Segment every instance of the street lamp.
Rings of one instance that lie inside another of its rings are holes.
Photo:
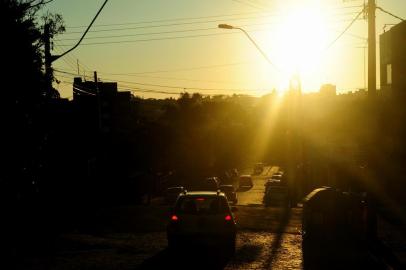
[[[262,55],[270,65],[277,69],[276,70],[280,71],[280,70],[268,57],[265,53],[251,37],[244,29],[240,27],[236,27],[228,24],[220,24],[219,23],[218,28],[225,29],[237,29],[242,31],[255,46]]]

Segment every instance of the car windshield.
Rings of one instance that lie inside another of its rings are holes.
[[[203,214],[219,214],[228,212],[228,207],[226,202],[223,197],[195,196],[189,197],[184,197],[180,199],[176,207],[176,212],[186,214],[194,214],[198,215]]]

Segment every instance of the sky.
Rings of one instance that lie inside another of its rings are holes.
[[[100,81],[116,81],[120,91],[131,90],[135,95],[146,98],[159,98],[176,97],[182,92],[199,92],[206,95],[225,94],[244,94],[260,96],[275,90],[282,94],[288,88],[290,78],[298,73],[301,79],[303,92],[316,92],[323,83],[335,84],[339,93],[365,88],[364,79],[364,51],[367,44],[367,23],[362,12],[345,35],[335,40],[361,11],[365,0],[168,0],[109,0],[83,41],[75,50],[54,62],[55,74],[60,83],[55,85],[62,97],[72,98],[72,78],[79,75],[89,80],[93,80],[93,71],[97,71]],[[55,0],[44,8],[43,12],[59,13],[63,16],[67,32],[54,37],[53,54],[60,54],[75,45],[105,0]],[[406,18],[406,0],[378,0],[377,5],[399,17]],[[385,24],[395,24],[401,21],[377,9],[376,16],[377,24],[377,42]],[[237,29],[220,29],[216,26],[222,22],[244,29],[266,55],[269,62],[242,31]],[[379,72],[379,43],[377,46],[377,72]],[[379,73],[376,80],[379,88]]]

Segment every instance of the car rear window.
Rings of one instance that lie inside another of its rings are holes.
[[[175,208],[177,213],[192,214],[197,214],[195,215],[204,214],[218,214],[225,213],[229,212],[228,206],[226,201],[224,197],[204,196],[192,196],[188,197],[184,197],[180,198]]]

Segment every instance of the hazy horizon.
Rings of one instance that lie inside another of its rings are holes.
[[[343,1],[339,0],[317,1],[312,0],[300,1],[253,1],[249,2],[228,0],[220,1],[162,1],[135,1],[109,1],[81,45],[71,53],[55,62],[56,78],[61,81],[59,86],[55,85],[60,91],[62,97],[72,97],[72,78],[78,73],[77,64],[78,59],[80,76],[86,75],[89,80],[93,78],[93,71],[97,70],[101,81],[117,81],[120,90],[135,90],[138,96],[158,98],[177,96],[177,92],[199,92],[203,94],[245,94],[260,96],[276,89],[281,93],[287,88],[290,77],[297,72],[301,75],[303,92],[317,92],[322,84],[329,83],[337,85],[337,92],[353,91],[364,87],[364,49],[367,33],[367,20],[359,19],[337,42],[331,44],[362,9],[363,1]],[[68,49],[77,42],[103,1],[65,1],[57,0],[47,5],[48,11],[62,14],[66,25],[66,33],[55,37],[53,54],[58,54]],[[227,23],[245,29],[278,68],[269,65],[248,38],[239,30],[217,29],[218,23]],[[406,1],[389,0],[376,3],[400,17],[406,17]],[[377,42],[385,24],[399,23],[399,20],[377,10]],[[379,44],[377,44],[377,68],[379,72]],[[379,73],[377,78],[377,88],[379,88]]]

